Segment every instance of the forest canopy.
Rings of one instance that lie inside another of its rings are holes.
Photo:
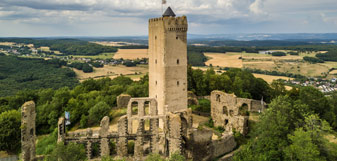
[[[75,77],[75,73],[71,69],[65,68],[61,68],[62,65],[65,65],[66,62],[54,59],[48,61],[41,59],[33,59],[16,57],[12,56],[8,56],[0,55],[0,96],[6,96],[13,95],[17,92],[21,90],[28,89],[33,89],[50,88],[57,89],[65,86],[69,87],[73,87],[79,82]]]

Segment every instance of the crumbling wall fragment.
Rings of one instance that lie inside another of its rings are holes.
[[[21,135],[22,153],[22,157],[23,161],[31,161],[35,160],[35,148],[36,130],[35,123],[36,115],[35,108],[35,104],[33,101],[29,101],[22,105],[21,110],[22,110],[21,131]]]
[[[131,96],[126,94],[122,94],[118,96],[117,99],[117,108],[124,108],[128,106],[129,101],[131,98]]]
[[[101,121],[100,126],[99,135],[101,139],[100,142],[101,156],[109,156],[110,154],[109,141],[108,137],[109,133],[109,124],[110,120],[108,116],[105,116]]]

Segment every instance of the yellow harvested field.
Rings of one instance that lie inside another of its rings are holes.
[[[16,43],[10,42],[0,42],[0,45],[9,46],[14,45]]]
[[[337,75],[337,70],[334,70],[329,73],[330,74],[332,74]]]
[[[121,58],[125,59],[129,59],[133,60],[139,58],[139,59],[144,58],[148,58],[148,49],[119,49],[117,53],[115,54],[113,58],[115,59],[119,59]]]
[[[210,57],[211,59],[204,63],[208,66],[211,64],[214,66],[228,67],[237,68],[241,68],[243,67],[242,60],[238,58],[242,56],[240,54],[234,53],[229,52],[227,53],[205,53],[206,58],[207,57]]]
[[[84,73],[83,71],[73,68],[73,69],[76,74],[78,79],[81,81],[88,80],[86,79],[92,78],[97,79],[105,77],[109,77],[113,79],[114,78],[121,75],[121,74],[125,76],[130,76],[132,79],[137,80],[148,72],[148,66],[144,65],[133,67],[127,67],[123,65],[113,66],[106,65],[102,68],[94,68],[94,72],[90,73]]]
[[[273,76],[269,75],[257,74],[252,74],[257,78],[261,78],[265,80],[266,82],[271,83],[272,83],[273,80],[283,79],[285,80],[289,80],[287,79],[293,80],[293,78],[281,76]]]
[[[39,48],[43,51],[50,51],[50,48],[48,47],[41,47]]]

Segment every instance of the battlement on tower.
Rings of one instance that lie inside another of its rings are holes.
[[[188,24],[186,16],[182,16],[180,17],[162,17],[149,19],[149,25],[150,27],[154,26],[163,25],[164,29],[167,31],[174,31],[183,32],[187,32],[188,26]]]

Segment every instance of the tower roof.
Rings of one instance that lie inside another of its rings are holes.
[[[170,8],[172,7],[168,7],[167,9],[162,16],[165,17],[175,17],[176,16],[172,9]]]

